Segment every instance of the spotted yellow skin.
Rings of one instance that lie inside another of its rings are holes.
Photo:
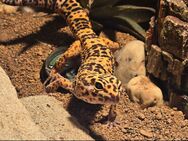
[[[46,90],[51,91],[55,90],[59,87],[62,87],[70,91],[78,98],[86,102],[93,104],[106,104],[108,103],[113,104],[119,101],[120,94],[122,90],[121,86],[121,82],[113,75],[114,71],[114,58],[111,52],[119,48],[118,44],[108,39],[104,38],[98,37],[93,30],[87,14],[76,0],[3,0],[3,2],[8,4],[15,5],[29,5],[43,7],[51,9],[63,16],[66,20],[70,28],[77,40],[76,40],[64,54],[63,53],[57,62],[52,70],[48,79],[51,82],[47,85]],[[81,65],[76,76],[72,82],[60,75],[58,72],[64,65],[68,59],[81,54]]]

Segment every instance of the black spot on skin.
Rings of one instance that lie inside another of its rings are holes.
[[[99,97],[102,98],[103,98],[103,95],[102,94],[98,94]],[[96,93],[97,93],[97,92],[96,91]]]
[[[101,69],[99,68],[95,68],[93,71],[100,73],[102,73]]]
[[[64,6],[67,7],[69,6],[69,3],[65,3]]]
[[[107,88],[110,89],[111,87],[111,85],[108,85]]]
[[[99,50],[93,50],[94,53],[99,53]]]
[[[117,92],[117,90],[115,86],[113,86],[113,91],[116,92]]]
[[[89,84],[87,80],[83,79],[81,80],[85,86],[89,86]]]
[[[93,101],[93,98],[89,98],[90,101]]]
[[[74,3],[70,6],[75,7],[79,6],[78,5],[77,3]]]
[[[73,15],[70,15],[69,18],[72,19],[73,17]]]
[[[85,28],[90,28],[90,26],[88,25],[80,25],[76,27],[77,31],[87,29]],[[82,39],[83,41],[91,37],[86,37],[88,38],[84,38]]]
[[[90,39],[90,38],[97,38],[97,36],[94,33],[84,34],[81,36],[81,38],[83,40],[84,43],[87,39]],[[88,25],[88,23],[87,24],[86,23],[82,25],[83,26],[82,28],[80,26],[79,29],[82,29],[83,28],[84,29],[84,28],[90,28],[90,26]],[[84,27],[84,28],[83,27]]]
[[[73,25],[76,27],[78,27],[82,25],[86,25],[84,26],[88,25],[88,21],[86,20],[87,21],[74,22],[72,22],[72,26]],[[81,37],[82,39],[82,36]]]
[[[84,87],[82,86],[79,87],[81,88],[79,89],[84,90]]]
[[[112,97],[114,95],[111,93],[108,94]]]
[[[107,93],[109,92],[105,89],[102,90],[106,93]]]
[[[100,52],[103,54],[107,54],[107,52],[105,51]]]
[[[74,19],[72,22],[71,20],[71,25],[73,25],[74,23],[74,25],[78,23],[89,23],[89,21],[85,18],[78,18]]]
[[[103,100],[103,98],[99,97],[98,100],[102,102]]]
[[[100,49],[104,46],[101,44],[93,44],[95,45],[91,45],[93,46],[89,49],[93,50],[98,49]]]
[[[109,100],[109,97],[108,96],[104,96],[105,101]]]
[[[107,47],[104,46],[100,48],[100,50],[105,51],[107,50]]]
[[[96,83],[95,82],[95,78],[92,78],[91,81],[92,84]]]
[[[114,78],[110,78],[109,80],[112,84],[114,79]]]
[[[88,96],[89,95],[88,91],[85,92],[81,95],[85,96]]]
[[[92,92],[92,96],[95,97],[97,96],[97,94]]]

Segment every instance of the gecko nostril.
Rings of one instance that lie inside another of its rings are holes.
[[[115,103],[119,102],[119,96],[118,95],[116,96],[112,95],[111,97],[113,102]]]

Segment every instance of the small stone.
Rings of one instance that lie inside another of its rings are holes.
[[[172,117],[173,115],[174,117],[174,111],[173,111],[170,113]]]
[[[121,80],[123,86],[127,86],[125,85],[134,77],[140,75],[146,75],[145,60],[144,44],[143,42],[138,40],[134,40],[134,41],[129,42],[123,47],[119,50],[117,50],[114,54],[116,61],[118,65],[119,66],[115,66],[115,71],[114,73],[116,77],[120,80]]]
[[[129,129],[130,127],[130,125],[126,124],[122,127],[125,129]]]
[[[29,79],[28,82],[30,83],[34,83],[36,81],[32,79]]]
[[[167,119],[167,123],[169,124],[173,121],[171,119]]]
[[[162,135],[158,135],[158,138],[161,139],[164,137]]]
[[[43,53],[40,49],[37,53],[38,56],[42,56],[43,54]]]
[[[159,87],[158,87],[152,82],[151,81],[148,77],[144,76],[138,76],[133,78],[132,78],[128,83],[126,87],[127,93],[130,98],[133,102],[142,104],[144,109],[145,108],[152,106],[150,105],[155,106],[159,106],[163,104],[163,96],[162,92]]]
[[[140,120],[144,120],[145,119],[145,115],[141,113],[138,115],[138,117]]]
[[[162,114],[160,113],[159,112],[156,116],[157,121],[158,120],[161,120],[162,118]]]
[[[155,107],[150,107],[149,109],[151,112],[152,113],[156,112],[155,111]]]
[[[34,74],[34,78],[33,76],[34,80],[38,80],[40,77],[38,73]]]
[[[135,130],[131,128],[129,128],[128,130],[127,128],[127,133],[129,133],[134,134],[135,132]]]
[[[127,133],[127,130],[124,128],[123,128],[121,130],[123,133]]]
[[[140,135],[141,134],[146,137],[150,138],[153,137],[153,133],[147,130],[145,130],[141,129],[140,131]]]
[[[48,103],[46,106],[50,108],[51,107]]]

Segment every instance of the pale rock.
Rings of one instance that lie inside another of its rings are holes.
[[[125,87],[129,80],[136,76],[142,75],[146,75],[145,61],[145,57],[144,44],[142,41],[137,40],[133,40],[133,41],[128,42],[126,46],[119,50],[114,53],[115,58],[117,63],[117,65],[115,69],[115,74],[118,79],[121,80],[122,83]]]
[[[13,6],[4,4],[0,4],[0,13],[6,14],[5,13],[7,14],[14,13],[18,10],[18,6]]]
[[[162,105],[163,103],[163,95],[160,89],[155,84],[150,81],[150,79],[145,76],[138,76],[133,78],[132,78],[128,83],[126,87],[127,94],[128,94],[130,98],[133,102],[141,104],[142,107],[145,108],[156,105],[157,106]]]
[[[79,124],[77,120],[73,117],[63,108],[63,104],[59,101],[53,97],[46,95],[38,95],[40,96],[35,96],[25,97],[21,99],[21,101],[29,112],[34,122],[41,128],[41,132],[50,140],[93,140],[93,138],[88,135],[89,131]]]
[[[0,109],[0,140],[45,140],[49,139],[41,132],[41,130],[38,125],[35,124],[30,116],[30,114],[23,105],[18,98],[17,95],[15,88],[12,84],[9,78],[6,74],[4,70],[0,67],[0,104],[1,102]]]
[[[24,13],[35,13],[35,10],[32,8],[28,6],[20,6],[18,9],[18,11],[20,11]]]
[[[6,14],[10,14],[18,12],[17,11],[25,13],[33,13],[36,11],[32,8],[27,6],[13,6],[5,4],[0,4],[0,13]]]

